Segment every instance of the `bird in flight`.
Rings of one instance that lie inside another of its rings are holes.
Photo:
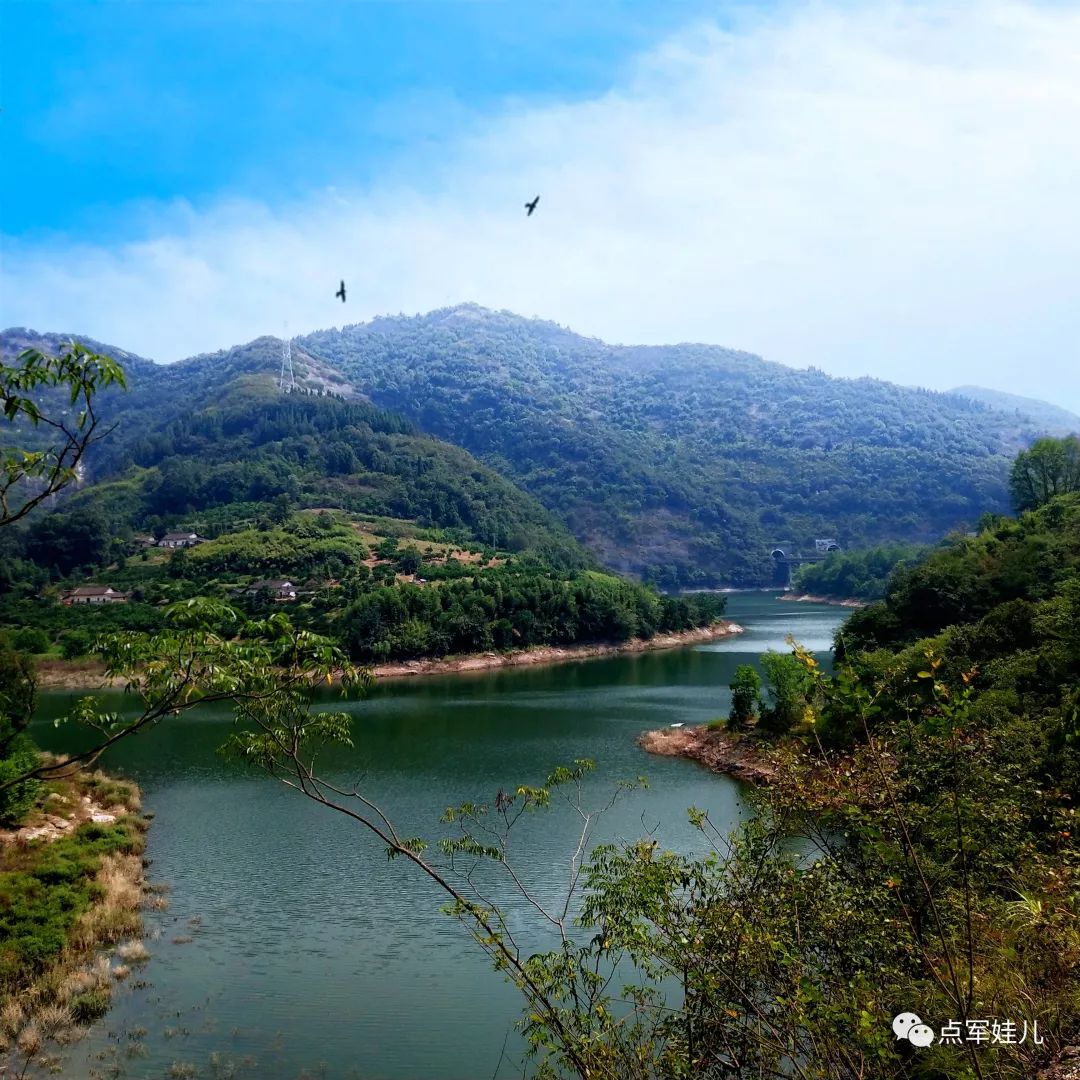
[[[538,194],[532,201],[525,204],[525,208],[527,209],[527,216],[531,216],[537,207],[540,197]]]
[[[346,290],[344,281],[342,279],[339,290],[335,293],[335,297],[340,297],[341,301],[344,303],[346,299]]]

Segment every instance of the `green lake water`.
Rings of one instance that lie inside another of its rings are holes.
[[[439,912],[444,898],[402,862],[388,863],[381,846],[344,819],[215,754],[231,726],[226,713],[205,710],[121,743],[103,766],[136,779],[154,819],[149,835],[150,880],[171,886],[169,910],[146,915],[152,960],[138,973],[146,987],[118,986],[111,1013],[65,1054],[64,1076],[165,1077],[173,1063],[190,1063],[200,1076],[319,1077],[451,1080],[522,1075],[515,1026],[521,1002],[455,921]],[[768,594],[734,594],[727,610],[748,632],[710,644],[545,667],[382,683],[364,701],[348,705],[355,717],[355,750],[335,753],[321,770],[329,779],[362,783],[405,834],[438,838],[443,808],[466,800],[491,801],[498,789],[540,783],[551,766],[587,756],[598,763],[587,792],[601,803],[618,779],[646,775],[650,788],[630,794],[602,819],[596,841],[653,835],[665,847],[700,852],[704,843],[686,820],[688,806],[704,807],[718,825],[732,825],[745,812],[737,784],[684,760],[649,757],[634,744],[639,732],[674,723],[699,724],[727,711],[732,670],[770,647],[783,650],[788,632],[816,651],[827,651],[843,609],[778,601]],[[571,814],[558,811],[533,817],[516,841],[517,863],[536,894],[549,902],[562,895],[577,831]],[[75,732],[51,726],[76,695],[46,694],[31,734],[51,750],[75,746]],[[533,949],[547,942],[521,901],[505,888],[495,893],[510,906],[512,926]]]

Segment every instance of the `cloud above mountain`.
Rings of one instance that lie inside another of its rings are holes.
[[[400,156],[363,187],[344,174],[334,187],[276,206],[231,197],[199,210],[183,203],[133,208],[142,236],[107,250],[66,236],[6,240],[0,303],[3,323],[81,332],[166,361],[269,333],[294,333],[400,311],[421,311],[466,300],[548,318],[617,342],[707,341],[754,351],[781,362],[936,387],[973,383],[1040,396],[1080,409],[1076,268],[1080,263],[1080,8],[993,0],[983,3],[888,4],[816,3],[694,24],[637,58],[604,95],[566,103],[505,102],[496,114],[472,117],[442,140],[429,134],[415,155]],[[540,193],[538,213],[526,219],[522,203]],[[346,306],[332,297],[341,277],[349,286]]]

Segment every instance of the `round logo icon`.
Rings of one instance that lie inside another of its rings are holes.
[[[935,1034],[933,1030],[926,1024],[919,1023],[911,1026],[908,1030],[907,1037],[909,1042],[914,1046],[922,1048],[930,1046],[934,1040]]]
[[[910,1012],[902,1012],[894,1017],[892,1024],[892,1028],[898,1040],[908,1039],[912,1028],[918,1026],[923,1026],[921,1019],[917,1014]]]

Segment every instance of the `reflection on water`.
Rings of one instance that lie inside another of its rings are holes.
[[[144,970],[145,987],[118,989],[113,1010],[67,1058],[64,1076],[164,1076],[174,1063],[196,1065],[201,1076],[236,1074],[285,1079],[300,1076],[443,1079],[493,1076],[506,1047],[499,1077],[520,1074],[514,1028],[520,1001],[476,950],[461,927],[438,911],[444,898],[402,863],[389,864],[379,845],[341,818],[215,754],[230,725],[225,712],[206,710],[122,743],[105,765],[136,778],[155,817],[148,844],[152,879],[171,884],[169,910],[148,916],[153,958]],[[604,819],[596,840],[637,838],[649,829],[666,847],[700,851],[702,842],[686,821],[687,806],[705,807],[717,823],[734,823],[743,810],[737,785],[685,761],[646,757],[633,742],[639,731],[675,722],[701,723],[727,711],[733,668],[769,648],[783,649],[789,632],[814,649],[826,649],[843,610],[784,602],[759,594],[732,595],[728,614],[747,629],[745,635],[691,648],[629,655],[584,663],[380,684],[366,701],[353,704],[356,748],[325,763],[324,772],[339,782],[362,781],[406,835],[439,836],[438,817],[445,807],[469,799],[491,800],[498,789],[541,780],[550,766],[589,756],[598,766],[586,789],[600,803],[618,779],[647,774],[651,787],[620,802]],[[531,820],[517,842],[517,860],[530,885],[546,901],[561,896],[577,831],[574,816],[557,810]],[[46,695],[32,734],[45,746],[61,749],[74,735],[47,722],[64,711],[74,695]],[[534,949],[547,941],[520,904],[513,908],[513,925]],[[128,1056],[131,1042],[139,1042],[146,1056]],[[496,898],[512,900],[511,892],[497,887]]]

